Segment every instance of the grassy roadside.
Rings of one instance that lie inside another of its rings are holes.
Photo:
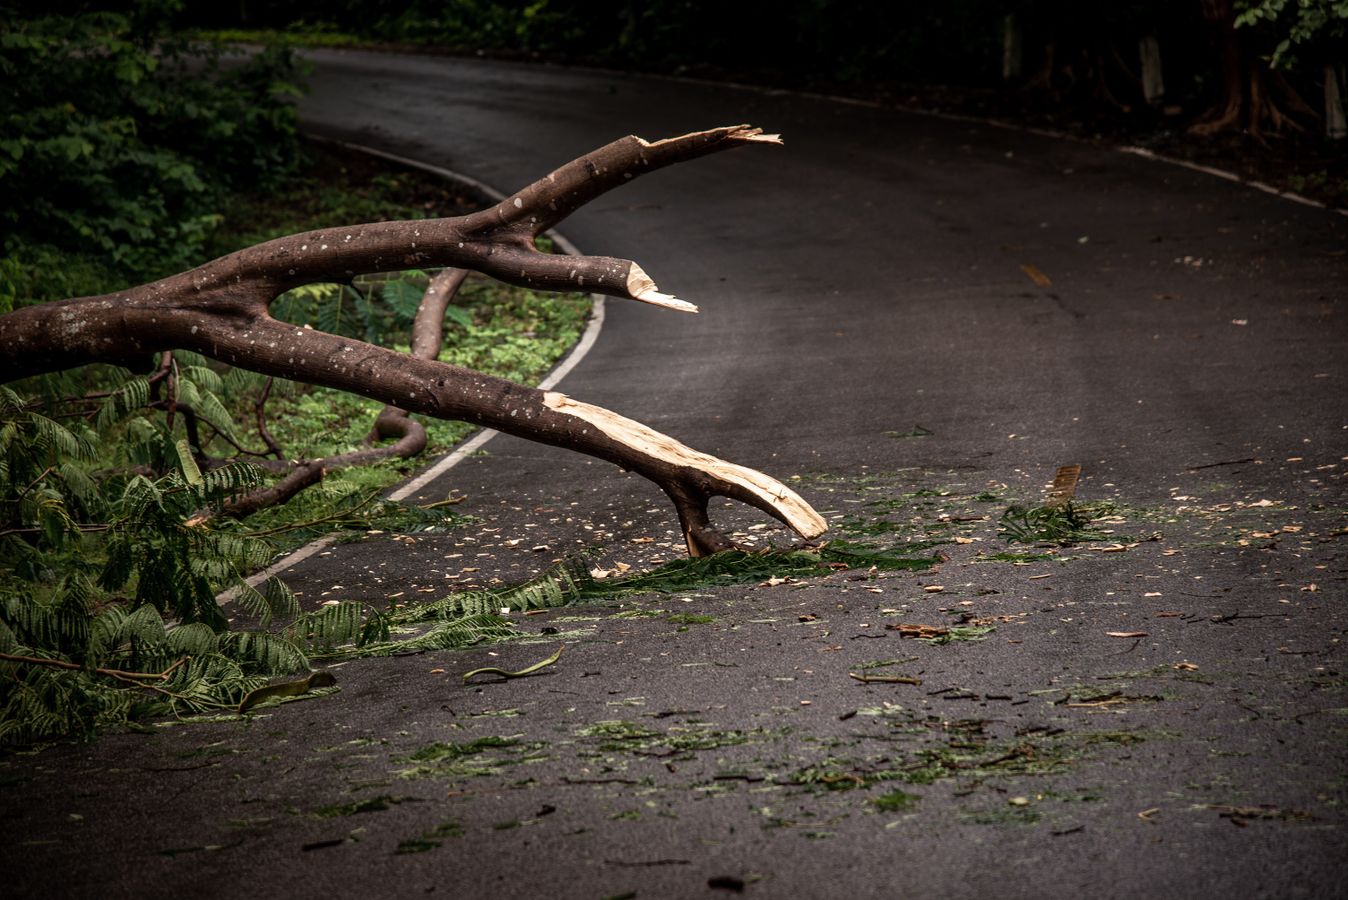
[[[237,198],[210,248],[219,255],[288,233],[359,222],[451,216],[477,209],[482,203],[441,179],[332,146],[311,143],[309,163],[285,189],[264,195]],[[526,384],[537,383],[581,336],[592,303],[587,295],[537,293],[472,275],[456,295],[447,325],[441,360]],[[267,427],[290,459],[319,458],[359,448],[383,405],[359,396],[327,388],[279,381],[270,386],[266,408]],[[352,287],[332,285],[303,290],[303,298],[280,297],[272,311],[282,319],[344,333],[406,352],[409,344],[408,321],[388,304],[387,282],[357,279]],[[473,429],[461,422],[421,418],[430,438],[426,452],[415,460],[393,460],[331,472],[319,488],[285,506],[264,511],[249,519],[249,528],[271,529],[324,517],[352,500],[390,486],[464,438]],[[243,444],[253,450],[262,448],[253,406],[267,386],[265,378],[243,378],[243,389],[225,401],[240,429]],[[403,286],[404,312],[412,308],[432,273],[417,270],[394,276]],[[208,452],[227,455],[232,450],[218,437],[207,445]],[[311,533],[304,529],[281,545],[302,541]]]

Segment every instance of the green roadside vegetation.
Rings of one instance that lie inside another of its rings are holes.
[[[417,463],[400,461],[338,471],[291,502],[238,523],[201,514],[278,477],[263,467],[256,411],[265,393],[266,423],[287,459],[314,458],[358,447],[381,405],[335,391],[265,379],[182,351],[7,383],[0,396],[0,744],[25,744],[62,736],[84,737],[159,715],[197,716],[293,699],[293,691],[257,693],[274,676],[308,671],[313,655],[341,644],[388,639],[388,623],[381,610],[348,604],[307,614],[280,580],[251,589],[241,579],[290,546],[325,530],[378,527],[396,531],[454,527],[461,522],[450,510],[383,503],[378,495]],[[292,100],[302,89],[303,70],[285,49],[230,62],[215,49],[190,46],[167,29],[178,4],[148,1],[127,14],[21,15],[5,6],[0,26],[0,71],[8,88],[0,98],[0,187],[4,193],[0,313],[68,297],[106,293],[158,278],[277,235],[342,224],[458,214],[477,205],[438,179],[300,140]],[[577,339],[590,309],[586,295],[543,295],[474,279],[454,297],[442,359],[526,383],[537,381]],[[272,311],[280,318],[405,351],[420,294],[433,272],[415,271],[339,285],[310,285],[277,299]],[[467,431],[461,423],[429,423],[430,454],[446,449]],[[231,624],[214,598],[230,587],[237,591]],[[189,407],[199,433],[188,432]]]

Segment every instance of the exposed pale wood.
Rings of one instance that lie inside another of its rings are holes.
[[[640,423],[603,408],[576,400],[557,392],[547,392],[543,400],[548,408],[585,421],[613,440],[643,455],[677,467],[694,469],[713,478],[739,487],[753,494],[779,514],[781,520],[806,539],[817,537],[827,530],[827,522],[792,490],[763,473],[725,461],[687,446]]]
[[[683,312],[698,313],[700,309],[696,306],[671,295],[660,292],[655,284],[638,264],[633,263],[627,277],[628,290],[633,299]]]

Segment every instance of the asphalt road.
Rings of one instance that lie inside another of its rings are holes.
[[[646,422],[696,447],[786,479],[835,523],[834,537],[886,542],[937,537],[943,561],[922,573],[844,572],[776,584],[721,586],[527,618],[521,626],[551,641],[349,664],[338,671],[342,693],[236,723],[169,728],[3,761],[2,861],[13,896],[263,896],[644,897],[1348,897],[1348,699],[1344,672],[1348,435],[1348,219],[1194,172],[1092,146],[983,125],[788,94],[489,61],[322,52],[302,112],[308,129],[452,168],[509,191],[588,149],[630,132],[652,139],[743,121],[784,133],[784,148],[747,148],[659,172],[598,200],[562,227],[583,250],[637,260],[662,288],[703,307],[696,317],[612,301],[598,345],[559,389]],[[411,542],[374,539],[332,548],[288,576],[305,597],[371,598],[526,575],[582,545],[637,568],[677,555],[677,520],[655,487],[585,458],[500,436],[425,494],[465,493],[474,528]],[[995,519],[1010,503],[1037,504],[1059,465],[1082,464],[1079,499],[1114,502],[1108,538],[1051,552],[998,540]],[[480,665],[525,666],[566,639],[563,660],[539,677],[464,688],[457,674]],[[465,766],[410,777],[411,755],[431,742],[480,740]],[[926,644],[886,625],[962,623],[982,640]],[[752,511],[715,510],[749,542],[790,541]],[[900,674],[923,683],[860,683],[847,672]]]

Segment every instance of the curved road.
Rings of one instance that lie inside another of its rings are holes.
[[[612,300],[598,345],[559,389],[646,422],[696,447],[792,481],[847,537],[861,514],[959,537],[937,571],[880,579],[844,572],[804,583],[722,588],[643,601],[649,617],[612,616],[613,608],[526,620],[526,626],[586,630],[550,676],[464,689],[453,673],[479,665],[532,663],[544,648],[523,645],[347,665],[338,697],[284,708],[252,725],[170,729],[8,763],[5,864],[21,893],[117,896],[419,894],[473,897],[692,897],[739,892],[765,897],[1345,897],[1345,657],[1344,467],[1348,462],[1348,219],[1196,173],[1081,144],[983,125],[810,97],[609,73],[432,57],[317,51],[306,128],[457,170],[510,191],[589,149],[630,132],[652,139],[742,121],[784,133],[785,148],[751,147],[658,172],[600,199],[561,226],[584,251],[636,259],[663,289],[702,306],[694,317]],[[654,487],[577,456],[501,437],[426,493],[464,491],[483,524],[470,535],[344,545],[302,564],[290,580],[308,596],[386,596],[465,580],[519,577],[581,542],[635,566],[672,555],[674,515]],[[999,559],[994,518],[1011,501],[1036,504],[1060,464],[1083,465],[1079,497],[1119,503],[1116,541],[1045,558]],[[486,737],[525,742],[472,758],[486,773],[417,781],[397,777],[420,746]],[[930,646],[883,626],[960,621],[997,628],[982,641]],[[901,660],[871,671],[921,676],[922,686],[849,680],[867,661]],[[715,511],[752,538],[785,537],[750,512]]]

